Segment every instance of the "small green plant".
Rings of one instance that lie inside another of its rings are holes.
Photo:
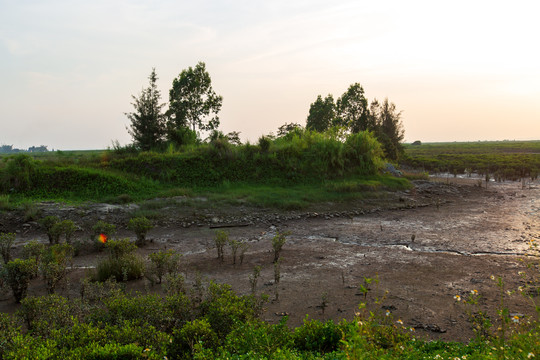
[[[4,211],[11,210],[12,208],[12,206],[10,202],[10,195],[8,194],[0,194],[0,210]]]
[[[274,253],[273,263],[275,263],[279,260],[280,254],[282,250],[283,245],[286,243],[286,236],[290,235],[290,232],[285,232],[283,233],[277,232],[275,236],[272,239],[272,245]]]
[[[221,230],[217,230],[219,231],[216,231],[214,240],[217,251],[218,259],[222,261],[223,263],[224,259],[224,247],[227,243],[229,238],[229,233]]]
[[[39,264],[41,263],[41,259],[45,250],[45,245],[35,240],[33,240],[24,245],[22,252],[22,257],[25,259],[33,259],[35,264],[35,268],[34,273],[32,277],[37,277],[39,270]]]
[[[235,239],[229,239],[228,243],[231,249],[231,253],[233,258],[233,265],[236,265],[237,253],[241,244],[241,242]]]
[[[259,266],[255,266],[253,270],[253,273],[249,276],[249,280],[251,288],[251,292],[254,296],[256,289],[259,276],[260,278],[261,267]]]
[[[135,244],[128,239],[122,239],[120,240],[109,240],[105,245],[108,253],[108,257],[99,262],[96,268],[95,280],[100,281],[106,281],[112,277],[117,281],[126,281],[141,278],[144,272],[144,260],[133,252],[138,248]]]
[[[46,217],[39,220],[40,225],[44,228],[48,237],[50,245],[51,244],[58,243],[58,240],[60,236],[61,232],[61,230],[59,226],[54,226],[60,222],[60,219],[56,216],[46,216]]]
[[[40,218],[41,214],[41,210],[36,206],[35,202],[31,201],[26,201],[22,204],[23,216],[23,221],[26,222],[30,221],[34,221]]]
[[[281,277],[280,267],[281,263],[281,259],[277,259],[279,260],[274,263],[274,281],[276,285],[279,284]]]
[[[28,287],[30,280],[35,272],[35,261],[32,259],[22,259],[18,258],[8,262],[8,263],[4,265],[4,269],[3,276],[6,282],[11,288],[16,302],[20,303],[22,299],[26,297]]]
[[[152,253],[148,255],[150,262],[146,268],[145,276],[149,279],[152,284],[161,284],[162,280],[165,275],[173,275],[178,272],[179,268],[180,259],[181,255],[171,249],[169,250],[161,250],[157,252]]]
[[[245,257],[245,254],[249,247],[249,244],[243,241],[240,244],[240,256],[239,254],[240,265],[242,265]]]
[[[472,289],[466,299],[462,299],[460,295],[455,295],[456,304],[462,303],[465,308],[465,312],[471,325],[472,329],[476,336],[476,340],[480,343],[493,339],[491,332],[492,323],[490,318],[487,313],[479,309],[479,303],[481,296],[476,289]]]
[[[53,224],[49,231],[50,235],[50,239],[52,238],[54,244],[59,244],[61,236],[64,235],[66,243],[71,244],[71,239],[77,228],[75,224],[72,220],[63,220]]]
[[[101,220],[99,220],[92,228],[92,240],[96,240],[101,234],[105,235],[107,239],[114,235],[116,232],[116,226],[113,224],[111,224]]]
[[[146,217],[142,216],[143,217],[137,217],[130,219],[128,225],[128,229],[129,229],[135,232],[137,239],[137,246],[144,246],[146,243],[146,236],[148,232],[153,228],[152,222]]]
[[[4,232],[0,233],[0,251],[4,264],[7,264],[11,259],[11,249],[15,240],[16,236],[15,233],[2,233]]]
[[[163,283],[163,287],[167,295],[171,295],[184,294],[186,290],[185,287],[185,279],[183,275],[179,273],[169,273],[164,276],[165,283]]]
[[[77,229],[77,227],[75,223],[71,220],[64,220],[59,224],[61,224],[63,235],[65,236],[65,240],[67,244],[71,244],[71,240],[73,235]]]
[[[327,292],[323,292],[321,296],[321,302],[319,306],[321,308],[322,312],[323,316],[328,305],[328,294]]]
[[[68,273],[68,264],[70,266],[73,255],[73,247],[68,244],[56,244],[47,248],[43,253],[39,267],[46,284],[48,293],[50,294],[54,293],[57,286],[61,281],[65,279]]]

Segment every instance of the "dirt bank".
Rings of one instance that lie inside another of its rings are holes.
[[[523,262],[531,239],[540,240],[540,191],[537,184],[526,189],[521,189],[521,183],[490,184],[488,189],[473,186],[476,181],[457,185],[419,181],[414,190],[346,205],[325,204],[305,212],[280,213],[243,207],[197,210],[176,208],[148,235],[154,241],[139,252],[145,254],[163,248],[174,248],[183,253],[183,270],[190,282],[198,271],[208,279],[231,284],[239,293],[250,293],[249,277],[255,266],[263,267],[256,292],[268,294],[272,301],[278,292],[279,300],[269,302],[262,318],[275,323],[287,314],[291,325],[299,325],[308,313],[310,318],[331,319],[352,318],[363,298],[357,289],[365,277],[378,277],[379,285],[372,284],[367,300],[373,308],[384,312],[389,309],[395,321],[401,319],[405,326],[415,328],[418,336],[449,340],[468,340],[472,335],[463,303],[454,301],[455,294],[464,298],[474,289],[483,297],[479,305],[495,319],[501,293],[490,276],[502,276],[507,290],[516,290],[525,284],[518,275],[518,271],[527,271]],[[247,241],[250,245],[243,264],[234,266],[228,248],[224,264],[220,263],[212,246],[215,228],[225,225],[230,237]],[[271,240],[277,230],[290,232],[282,254],[280,284],[274,285],[274,267],[272,263]],[[18,245],[35,238],[46,243],[44,235],[32,224],[24,225],[13,218],[3,218],[3,227],[18,230]],[[511,314],[532,314],[531,302],[517,294],[504,297]],[[104,254],[90,254],[75,258],[75,267],[91,267]],[[0,310],[12,312],[15,307],[10,297],[5,295],[0,303]],[[109,211],[119,222],[126,217],[126,210]],[[71,285],[84,275],[85,269],[72,272]],[[129,286],[144,291],[148,288],[142,280]],[[372,304],[375,297],[383,297],[387,290],[384,302],[379,305]],[[323,314],[321,306],[323,294],[327,297],[327,306]],[[39,293],[44,290],[36,284],[29,293]],[[122,229],[119,236],[133,236]],[[71,293],[78,293],[74,284]],[[96,212],[91,213],[95,216],[105,216]]]

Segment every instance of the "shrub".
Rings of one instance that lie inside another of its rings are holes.
[[[97,240],[98,236],[102,234],[106,236],[105,242],[108,238],[109,238],[116,233],[116,227],[114,224],[110,224],[101,220],[99,220],[92,228],[92,240]]]
[[[6,282],[11,288],[16,302],[19,303],[22,299],[26,297],[29,282],[35,272],[35,261],[32,259],[27,259],[25,260],[17,258],[8,262],[8,263],[4,265],[4,269],[3,276]]]
[[[219,342],[219,338],[206,319],[198,319],[184,325],[181,329],[175,329],[173,332],[173,338],[168,348],[167,352],[173,359],[193,359],[193,355],[196,345],[200,345],[207,349],[217,349]]]
[[[146,241],[146,235],[153,227],[153,226],[150,220],[143,216],[144,217],[138,217],[130,219],[128,224],[128,228],[136,233],[137,241],[137,246],[141,246],[145,245]]]
[[[179,264],[181,255],[173,250],[160,250],[162,251],[155,252],[148,255],[150,262],[147,267],[145,276],[152,282],[152,284],[156,283],[160,284],[164,276],[168,274],[176,274],[179,268]]]
[[[284,317],[279,324],[273,325],[257,320],[241,324],[237,327],[227,336],[225,348],[232,354],[249,354],[253,357],[262,358],[272,358],[273,353],[280,349],[290,348],[293,344],[292,339],[292,334],[287,325],[287,317]]]
[[[25,222],[30,221],[34,221],[40,218],[41,214],[41,209],[38,208],[34,202],[30,201],[25,201],[22,206],[23,212],[23,221]]]
[[[215,239],[214,239],[217,251],[218,257],[223,263],[224,260],[224,247],[226,243],[227,245],[229,233],[221,230],[217,230],[215,234]]]
[[[343,335],[343,326],[337,325],[331,320],[324,323],[317,320],[308,320],[308,316],[305,317],[303,326],[298,327],[294,330],[293,339],[295,348],[302,351],[309,351],[321,353],[330,352],[337,350]]]
[[[290,234],[289,232],[283,233],[277,232],[275,236],[272,239],[272,245],[274,253],[274,256],[273,263],[276,263],[279,259],[282,248],[286,241],[286,236]]]
[[[16,237],[15,233],[0,233],[0,252],[5,265],[6,264],[11,260],[11,249]]]
[[[11,210],[12,208],[12,206],[10,202],[10,195],[8,194],[0,194],[0,210]]]
[[[20,333],[20,328],[12,315],[4,313],[0,313],[0,358],[5,359],[6,349],[8,349],[12,346],[13,342],[13,338]]]
[[[71,244],[71,239],[77,228],[76,224],[71,220],[64,220],[60,223],[61,229],[62,227],[62,232],[65,237],[65,239],[66,243]]]
[[[23,154],[18,154],[8,158],[1,179],[1,188],[5,191],[24,191],[30,189],[32,185],[32,176],[36,169],[36,163],[29,155]]]
[[[141,278],[144,271],[144,262],[141,257],[133,253],[138,247],[128,239],[124,239],[120,240],[111,240],[106,243],[105,246],[108,252],[108,257],[97,264],[95,279],[98,281],[105,281],[112,277],[117,281],[126,281]]]
[[[67,298],[55,294],[51,294],[46,296],[31,296],[26,298],[21,301],[21,306],[16,315],[23,320],[28,328],[33,334],[44,337],[48,337],[52,330],[64,328],[73,326],[77,318],[82,318],[82,308],[77,300],[73,299],[68,300]]]
[[[233,264],[236,264],[237,253],[239,248],[240,248],[241,242],[235,239],[230,239],[228,242],[231,249],[231,251],[233,259]]]
[[[61,228],[58,226],[54,226],[61,221],[60,220],[57,216],[47,216],[47,217],[40,219],[39,223],[45,230],[47,234],[49,241],[50,244],[58,243],[59,238],[61,234]]]
[[[73,255],[73,247],[68,244],[56,244],[47,248],[43,253],[39,267],[42,275],[46,283],[48,293],[50,294],[54,293],[56,287],[67,275],[68,271],[67,267],[71,262]]]

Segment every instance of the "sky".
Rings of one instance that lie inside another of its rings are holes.
[[[379,1],[259,0],[146,0],[0,0],[0,143],[23,148],[46,144],[50,150],[105,149],[115,141],[128,145],[132,140],[126,128],[130,123],[124,113],[133,111],[132,98],[148,85],[148,77],[154,67],[159,78],[158,86],[166,103],[173,79],[184,70],[202,60],[211,76],[214,90],[223,97],[220,131],[239,131],[242,139],[254,142],[263,134],[274,133],[285,123],[305,124],[310,105],[320,95],[332,94],[336,100],[353,83],[361,83],[368,101],[387,98],[401,111],[406,141],[540,140],[540,22],[538,18],[540,5],[537,1],[457,0],[452,1],[386,0]]]

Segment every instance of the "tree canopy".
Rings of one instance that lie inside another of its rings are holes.
[[[194,68],[190,67],[180,73],[178,77],[174,79],[169,94],[168,127],[169,132],[186,127],[190,128],[194,132],[202,130],[207,131],[218,129],[219,123],[219,119],[218,114],[222,105],[223,98],[215,93],[211,84],[211,79],[204,62],[199,62]]]
[[[386,98],[381,105],[375,98],[368,107],[368,101],[365,96],[363,87],[358,83],[353,83],[335,104],[331,93],[324,99],[319,94],[315,102],[311,104],[306,123],[306,129],[322,132],[327,130],[333,126],[338,126],[350,133],[357,133],[363,131],[372,131],[383,146],[387,158],[397,161],[403,152],[401,142],[404,138],[404,132],[401,120],[401,112],[396,111],[396,106]]]
[[[131,122],[130,128],[127,129],[134,141],[135,146],[146,151],[154,148],[158,146],[162,143],[165,133],[165,118],[162,109],[166,104],[160,104],[161,98],[160,92],[157,88],[157,75],[154,67],[149,77],[149,84],[147,88],[143,89],[138,97],[132,96],[134,102],[131,104],[135,107],[135,112],[125,114]]]
[[[321,95],[318,96],[315,102],[310,105],[309,114],[307,118],[306,128],[310,130],[321,132],[326,130],[331,127],[336,117],[336,106],[334,102],[333,96],[330,94],[323,100]]]

